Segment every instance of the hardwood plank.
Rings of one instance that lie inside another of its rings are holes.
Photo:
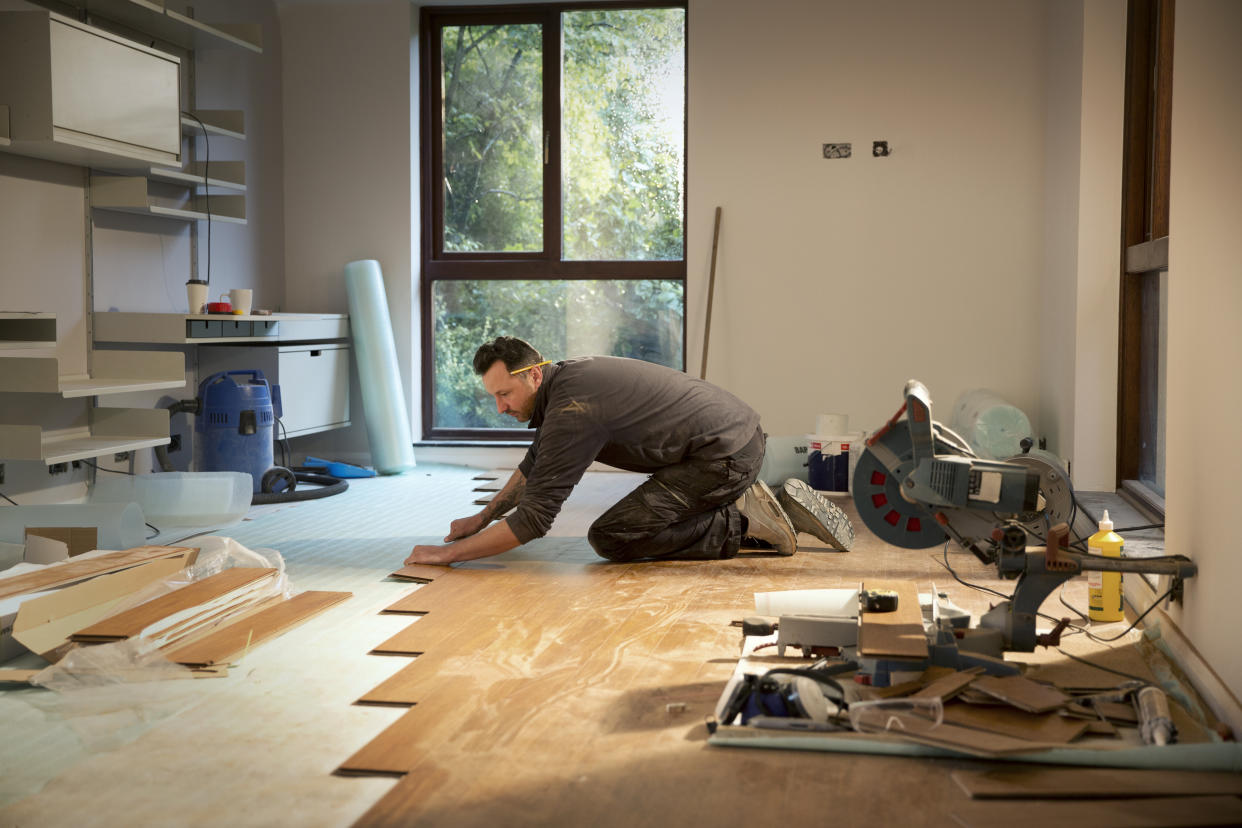
[[[391,573],[389,577],[421,583],[428,583],[442,577],[453,570],[449,567],[433,565],[417,564],[409,564]]]
[[[175,614],[227,595],[263,579],[274,576],[277,570],[269,568],[234,567],[192,583],[133,608],[97,622],[73,634],[70,639],[77,641],[128,638],[139,634],[152,625]]]
[[[1228,796],[1149,798],[1135,800],[1119,799],[1084,801],[1025,801],[1019,809],[1009,802],[972,802],[954,809],[953,816],[967,828],[1003,825],[1007,828],[1046,828],[1051,825],[1081,825],[1093,828],[1181,828],[1188,826],[1242,825],[1242,800]]]
[[[919,605],[917,585],[910,581],[897,580],[867,579],[862,586],[863,590],[881,589],[895,591],[898,595],[898,606],[893,612],[865,612],[860,615],[858,651],[861,656],[876,658],[898,658],[923,659],[927,657],[927,644],[923,626],[922,613]]]
[[[1006,707],[984,707],[961,704],[950,704],[944,706],[944,721],[966,727],[998,733],[1015,738],[1047,743],[1052,742],[1067,743],[1082,735],[1089,723],[1084,720],[1071,719],[1051,713],[1037,714]]]
[[[170,660],[186,665],[205,666],[229,662],[246,649],[278,635],[351,596],[349,592],[307,591],[218,630],[205,637],[167,653]]]
[[[1033,713],[1049,712],[1063,707],[1069,700],[1068,696],[1057,688],[1038,683],[1022,676],[983,676],[972,683],[971,688],[1007,703],[1022,710]]]
[[[935,679],[911,695],[916,698],[939,698],[942,702],[947,701],[959,694],[980,675],[982,669],[978,668],[972,671],[960,671]]]
[[[0,599],[16,595],[43,590],[83,580],[99,575],[122,570],[151,560],[189,553],[197,553],[197,549],[190,547],[146,546],[106,554],[86,560],[75,559],[65,563],[46,567],[38,571],[0,579]],[[187,565],[193,562],[193,556],[187,558]]]
[[[1242,795],[1242,774],[1221,772],[1206,772],[1096,768],[1050,768],[996,769],[978,771],[956,770],[950,775],[967,795],[975,799],[1093,799],[1210,795]]]

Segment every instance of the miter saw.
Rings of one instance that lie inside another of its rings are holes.
[[[1074,575],[1091,570],[1161,574],[1173,577],[1173,594],[1179,597],[1182,579],[1196,575],[1196,565],[1182,555],[1152,559],[1109,558],[1069,551],[1068,544],[1075,501],[1067,472],[1045,455],[1025,454],[999,461],[979,458],[959,435],[932,419],[930,393],[922,383],[910,379],[904,390],[905,403],[883,427],[868,439],[853,476],[853,500],[864,523],[882,541],[908,549],[929,548],[953,539],[988,565],[995,564],[1002,578],[1018,580],[1012,596],[983,615],[978,628],[966,630],[934,629],[929,632],[930,660],[953,668],[971,659],[959,658],[959,649],[997,659],[1004,650],[1033,651],[1036,645],[1055,645],[1067,618],[1050,633],[1036,635],[1037,611],[1049,593]],[[1028,546],[1031,536],[1044,545]]]

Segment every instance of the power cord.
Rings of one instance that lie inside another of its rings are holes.
[[[82,462],[98,471],[101,471],[132,476],[134,476],[134,473],[129,471],[112,469],[100,467],[93,461],[83,459]]]
[[[11,504],[15,506],[19,506],[19,504],[11,498],[0,491],[0,497],[7,501]]]

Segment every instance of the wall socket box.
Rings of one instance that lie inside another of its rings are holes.
[[[852,151],[852,145],[848,142],[844,143],[823,143],[823,156],[825,159],[846,158],[851,157]]]

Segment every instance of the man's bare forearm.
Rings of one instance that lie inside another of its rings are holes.
[[[526,479],[520,470],[515,470],[505,485],[480,512],[481,516],[489,523],[500,518],[519,503],[525,490]]]

